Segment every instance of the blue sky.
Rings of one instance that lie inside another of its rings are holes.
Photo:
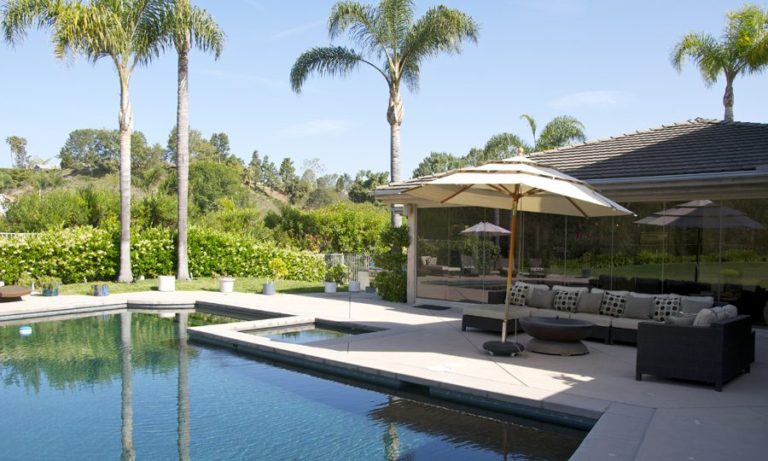
[[[475,1],[444,0],[443,4],[465,11],[481,25],[478,45],[467,44],[462,55],[441,56],[424,63],[418,93],[403,92],[405,111],[401,148],[403,177],[407,179],[420,160],[434,150],[462,155],[497,133],[509,131],[531,139],[521,113],[531,114],[541,126],[557,115],[570,114],[583,122],[589,139],[599,139],[698,117],[722,118],[722,81],[707,89],[695,67],[687,65],[679,75],[669,63],[671,47],[688,31],[721,34],[725,12],[743,5],[739,0],[629,0],[515,0]],[[387,92],[383,78],[367,68],[343,78],[310,78],[299,96],[290,91],[288,75],[295,58],[310,47],[329,44],[326,22],[333,0],[196,0],[196,4],[208,10],[227,33],[227,43],[220,61],[196,52],[191,56],[191,126],[206,135],[222,131],[228,133],[233,152],[248,161],[254,149],[276,161],[290,156],[300,170],[305,160],[318,158],[328,173],[389,170],[389,127],[386,121]],[[1,74],[0,139],[13,135],[27,137],[29,153],[45,158],[57,156],[70,131],[80,128],[117,128],[118,84],[111,62],[56,61],[46,32],[34,32],[16,48],[0,45]],[[176,54],[169,53],[148,67],[136,69],[131,88],[136,127],[152,142],[164,144],[175,121]],[[768,123],[768,74],[740,77],[735,84],[735,119],[745,121]],[[8,145],[0,146],[0,166],[10,165]],[[417,0],[417,16],[439,2]]]

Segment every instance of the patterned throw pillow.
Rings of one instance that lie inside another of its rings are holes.
[[[510,290],[510,304],[515,305],[524,306],[525,304],[527,294],[529,289],[528,285],[520,282],[516,282]]]
[[[669,317],[675,315],[681,309],[681,298],[677,295],[663,295],[654,297],[654,310],[652,318],[657,321],[664,322]]]
[[[606,291],[603,295],[599,313],[602,315],[608,315],[614,317],[620,317],[624,310],[626,302],[626,294],[610,291]]]
[[[559,311],[576,312],[577,305],[579,297],[582,292],[576,291],[566,291],[559,290],[555,291],[554,304],[554,309]]]

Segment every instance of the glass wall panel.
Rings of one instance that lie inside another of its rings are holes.
[[[768,210],[763,199],[715,201],[717,206],[740,211],[751,225],[722,213],[716,225],[694,225],[674,223],[663,225],[637,224],[638,220],[679,205],[684,201],[624,203],[636,216],[587,219],[534,213],[519,213],[514,279],[538,283],[594,286],[612,290],[627,290],[648,293],[674,293],[682,295],[710,295],[719,301],[736,304],[741,312],[762,319],[762,311],[768,300]],[[509,230],[511,215],[509,211],[478,208],[419,209],[417,297],[479,303],[504,303],[509,235],[464,232],[480,222],[487,222]]]

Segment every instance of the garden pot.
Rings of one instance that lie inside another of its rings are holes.
[[[262,294],[267,295],[274,295],[276,292],[274,282],[268,282],[263,284],[263,289]]]
[[[325,293],[336,293],[337,289],[337,283],[335,282],[324,282],[324,289]]]
[[[584,267],[581,271],[581,277],[585,278],[590,277],[591,277],[591,269],[585,268]]]
[[[163,276],[158,276],[158,291],[163,292],[171,292],[175,291],[175,276],[170,276],[167,275]]]
[[[59,295],[59,287],[44,287],[42,291],[42,296],[50,297]]]
[[[361,285],[359,281],[350,281],[349,284],[348,290],[351,292],[360,292],[361,290]]]
[[[219,288],[221,293],[233,293],[235,278],[231,277],[219,277]]]

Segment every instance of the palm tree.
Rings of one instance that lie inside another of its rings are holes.
[[[582,142],[586,141],[584,126],[579,120],[574,117],[565,115],[556,117],[546,124],[537,139],[537,125],[535,119],[529,115],[524,114],[520,117],[527,122],[531,130],[534,145],[529,144],[520,137],[511,133],[502,133],[492,136],[487,142],[483,149],[473,149],[466,157],[468,163],[476,165],[487,161],[498,160],[522,153],[532,151],[537,152],[562,147],[575,142]]]
[[[530,115],[524,114],[520,117],[527,121],[531,130],[534,143],[534,151],[538,152],[542,151],[566,146],[575,142],[586,142],[586,137],[584,131],[584,126],[577,118],[567,115],[557,116],[545,125],[538,138],[536,136],[536,122]]]
[[[429,9],[421,18],[414,20],[414,0],[380,0],[378,6],[365,5],[352,1],[344,1],[334,4],[329,19],[329,34],[332,39],[348,31],[351,39],[359,45],[362,51],[341,47],[315,47],[300,55],[292,67],[290,78],[293,91],[299,93],[308,76],[314,72],[323,75],[338,75],[345,76],[362,64],[369,66],[381,74],[388,87],[389,100],[387,112],[387,119],[390,125],[390,155],[391,165],[390,178],[392,182],[400,181],[400,128],[403,118],[403,105],[400,95],[400,87],[403,81],[412,91],[417,89],[421,65],[425,58],[442,53],[460,53],[463,40],[476,42],[478,28],[472,18],[457,10],[440,5]],[[399,227],[401,218],[393,213],[392,224]],[[377,59],[383,61],[380,65],[374,64]]]
[[[182,280],[190,280],[188,257],[188,230],[189,162],[190,158],[189,141],[188,78],[189,53],[193,44],[196,48],[206,52],[212,51],[216,59],[221,55],[225,35],[218,25],[206,11],[191,5],[189,0],[175,0],[163,11],[162,28],[167,34],[168,39],[176,49],[178,56],[177,121],[177,156],[176,160],[178,197],[177,218],[178,233],[177,254],[177,279]]]
[[[672,64],[680,72],[684,61],[688,57],[697,65],[706,85],[710,86],[716,82],[721,74],[725,77],[726,85],[723,100],[725,121],[734,121],[733,111],[734,99],[733,83],[736,77],[747,72],[758,72],[764,68],[768,62],[768,39],[766,39],[766,29],[768,25],[768,12],[754,5],[748,5],[739,10],[728,13],[728,21],[721,40],[719,41],[709,34],[701,33],[688,33],[676,44],[672,54]]]
[[[86,3],[79,1],[66,2],[59,0],[9,0],[4,7],[3,27],[6,40],[13,44],[23,39],[28,28],[33,26],[52,29],[55,56],[60,59],[81,54],[94,64],[101,58],[109,58],[114,64],[119,78],[120,88],[119,132],[120,142],[120,194],[121,198],[120,227],[120,264],[118,282],[132,282],[130,249],[131,159],[131,136],[133,128],[133,117],[129,93],[130,78],[136,66],[147,64],[158,55],[162,47],[159,22],[163,4],[162,0],[92,0]]]

